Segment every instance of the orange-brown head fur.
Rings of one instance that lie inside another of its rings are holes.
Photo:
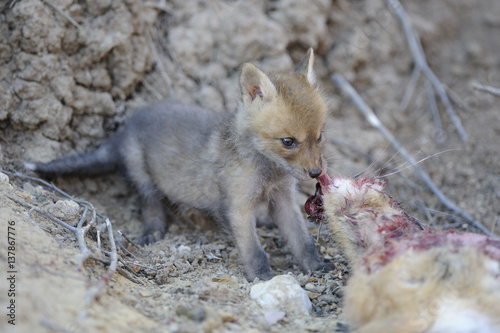
[[[314,77],[312,70],[313,53],[311,49],[293,73],[272,74],[268,76],[253,65],[247,64],[243,65],[240,81],[244,114],[239,124],[245,124],[245,130],[254,134],[254,142],[258,150],[283,166],[296,178],[302,180],[310,179],[315,171],[325,171],[326,165],[322,152],[323,142],[322,131],[326,120],[327,112],[326,104],[315,86]],[[286,146],[281,139],[286,139],[292,146]]]

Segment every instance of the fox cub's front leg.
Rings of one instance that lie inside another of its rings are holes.
[[[308,271],[322,270],[326,272],[331,270],[334,267],[322,261],[319,256],[318,251],[306,226],[306,222],[301,213],[295,199],[295,185],[291,184],[289,188],[278,190],[274,193],[271,202],[271,211],[273,219],[280,229],[292,251],[293,254],[303,270]]]
[[[224,210],[220,212],[223,218],[229,226],[240,258],[244,265],[246,276],[249,281],[253,281],[257,277],[262,280],[268,280],[274,276],[270,267],[268,258],[261,245],[258,236],[256,228],[256,210],[258,201],[253,194],[251,181],[246,178],[240,178],[241,183],[228,187],[227,199],[224,203]]]
[[[262,247],[258,238],[256,227],[255,209],[246,205],[237,206],[239,205],[231,207],[233,208],[227,213],[232,234],[241,259],[244,265],[246,276],[249,281],[253,281],[255,277],[259,277],[262,280],[267,280],[273,277],[274,275],[271,270],[267,256]]]

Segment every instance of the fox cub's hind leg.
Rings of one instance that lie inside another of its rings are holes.
[[[123,154],[126,173],[130,182],[138,191],[141,197],[141,212],[144,225],[144,231],[139,241],[141,245],[151,244],[162,239],[166,232],[167,227],[166,220],[165,208],[162,201],[165,197],[157,187],[152,177],[144,154],[144,150],[136,136],[130,135],[123,144],[124,149]]]
[[[162,201],[162,197],[152,184],[148,186],[143,186],[140,190],[142,203],[141,212],[144,225],[144,230],[139,242],[142,245],[152,244],[160,240],[164,237],[167,228],[166,215]],[[172,218],[171,214],[167,214]]]

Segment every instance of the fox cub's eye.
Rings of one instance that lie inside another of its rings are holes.
[[[287,148],[294,148],[296,146],[296,142],[294,138],[286,137],[288,138],[282,138],[281,141],[283,145]]]
[[[320,135],[318,139],[317,138],[317,143],[320,143],[322,141],[323,137],[322,133],[320,133]]]

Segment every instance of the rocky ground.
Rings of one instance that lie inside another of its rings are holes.
[[[218,112],[235,107],[238,96],[238,66],[248,60],[265,70],[289,70],[312,46],[318,55],[314,67],[331,108],[326,134],[330,141],[326,148],[331,173],[350,177],[364,171],[368,175],[387,174],[392,167],[402,171],[389,177],[389,193],[403,203],[408,212],[434,227],[472,228],[445,209],[347,99],[343,97],[329,79],[332,73],[340,73],[352,84],[380,119],[417,159],[433,156],[420,164],[448,197],[498,235],[500,219],[499,97],[472,89],[473,82],[500,87],[500,2],[493,0],[402,1],[422,42],[430,66],[445,85],[467,105],[466,110],[455,107],[469,137],[462,143],[440,103],[445,141],[438,144],[424,81],[421,77],[406,111],[398,108],[414,64],[398,21],[382,1],[319,1],[291,0],[263,1],[140,1],[0,0],[0,162],[3,170],[23,172],[24,161],[48,161],[61,155],[88,150],[117,129],[135,106],[166,99],[202,105]],[[311,234],[318,239],[321,255],[337,268],[328,274],[303,274],[295,264],[277,230],[260,228],[260,237],[276,274],[291,274],[307,292],[312,302],[312,315],[278,314],[263,309],[249,295],[254,282],[246,281],[232,241],[194,212],[172,224],[165,239],[149,247],[133,247],[118,231],[134,241],[141,233],[137,196],[128,189],[124,180],[117,176],[56,181],[56,185],[72,195],[92,202],[98,211],[112,219],[122,263],[106,289],[88,306],[85,292],[106,272],[107,264],[89,260],[81,271],[75,271],[80,251],[72,233],[9,199],[14,196],[48,211],[59,198],[37,183],[10,177],[0,183],[0,221],[4,236],[11,221],[16,223],[16,326],[9,325],[7,315],[0,319],[0,331],[12,332],[166,332],[255,332],[268,331],[312,332],[335,331],[342,319],[342,288],[349,273],[343,258],[329,238],[327,230],[311,223]],[[8,294],[7,267],[2,267],[0,306],[5,309],[12,298]],[[300,205],[313,190],[314,181],[300,185]],[[9,243],[5,236],[0,241],[2,265],[6,265]],[[386,164],[384,170],[370,164],[373,158]],[[92,233],[86,240],[95,248],[95,237]]]

